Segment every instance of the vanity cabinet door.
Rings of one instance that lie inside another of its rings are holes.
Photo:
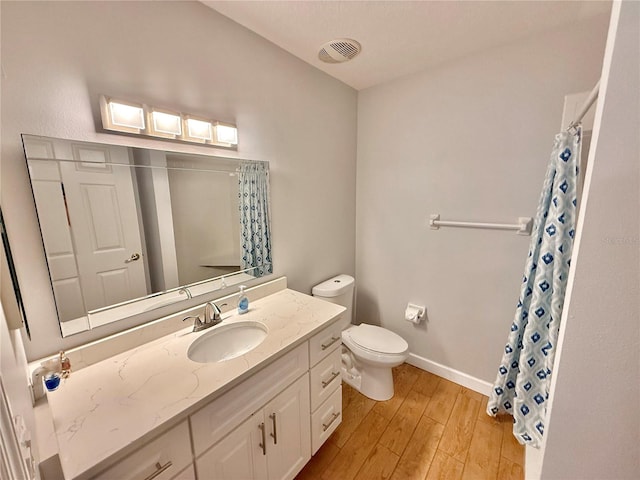
[[[262,442],[267,440],[266,427],[262,410],[252,416],[204,454],[196,460],[197,478],[204,480],[267,480],[267,468],[266,449],[268,444]]]
[[[311,442],[309,408],[309,385],[308,374],[305,374],[273,399],[268,404],[231,432],[196,460],[197,477],[201,480],[291,480],[301,470],[311,457]]]
[[[265,406],[263,411],[267,429],[267,463],[269,480],[279,480],[292,479],[300,472],[311,456],[311,442],[309,410],[310,406],[309,391],[309,376],[306,374],[285,390]]]

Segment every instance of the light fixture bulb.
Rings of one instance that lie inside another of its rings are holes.
[[[110,101],[109,105],[111,120],[111,124],[118,126],[144,130],[145,126],[144,115],[144,111],[141,107]]]
[[[182,134],[181,121],[181,116],[157,111],[152,111],[153,127],[154,131],[167,134],[178,136]]]
[[[237,145],[238,141],[237,134],[237,128],[229,125],[217,124],[215,127],[216,134],[216,138],[218,142],[225,143],[233,145]]]
[[[195,119],[191,118],[187,118],[187,132],[189,137],[206,141],[212,141],[212,124],[209,122]]]

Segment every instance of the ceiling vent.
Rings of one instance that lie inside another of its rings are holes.
[[[322,46],[318,54],[320,60],[326,63],[340,63],[348,61],[352,59],[360,53],[361,49],[360,43],[354,40],[345,38],[336,39],[326,43]]]

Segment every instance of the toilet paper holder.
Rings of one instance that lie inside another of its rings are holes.
[[[415,324],[421,323],[420,322],[425,313],[425,306],[418,305],[410,303],[409,302],[405,310],[405,320],[406,320]]]

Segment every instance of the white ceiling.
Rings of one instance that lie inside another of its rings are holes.
[[[290,1],[234,1],[200,0],[206,5],[258,34],[303,60],[358,90],[393,80],[475,52],[509,43],[539,32],[582,21],[595,15],[609,14],[611,1],[586,0],[554,1],[426,1],[308,1],[304,0]],[[327,64],[320,61],[317,55],[321,45],[334,38],[353,38],[362,44],[362,52],[354,60],[341,64]]]

